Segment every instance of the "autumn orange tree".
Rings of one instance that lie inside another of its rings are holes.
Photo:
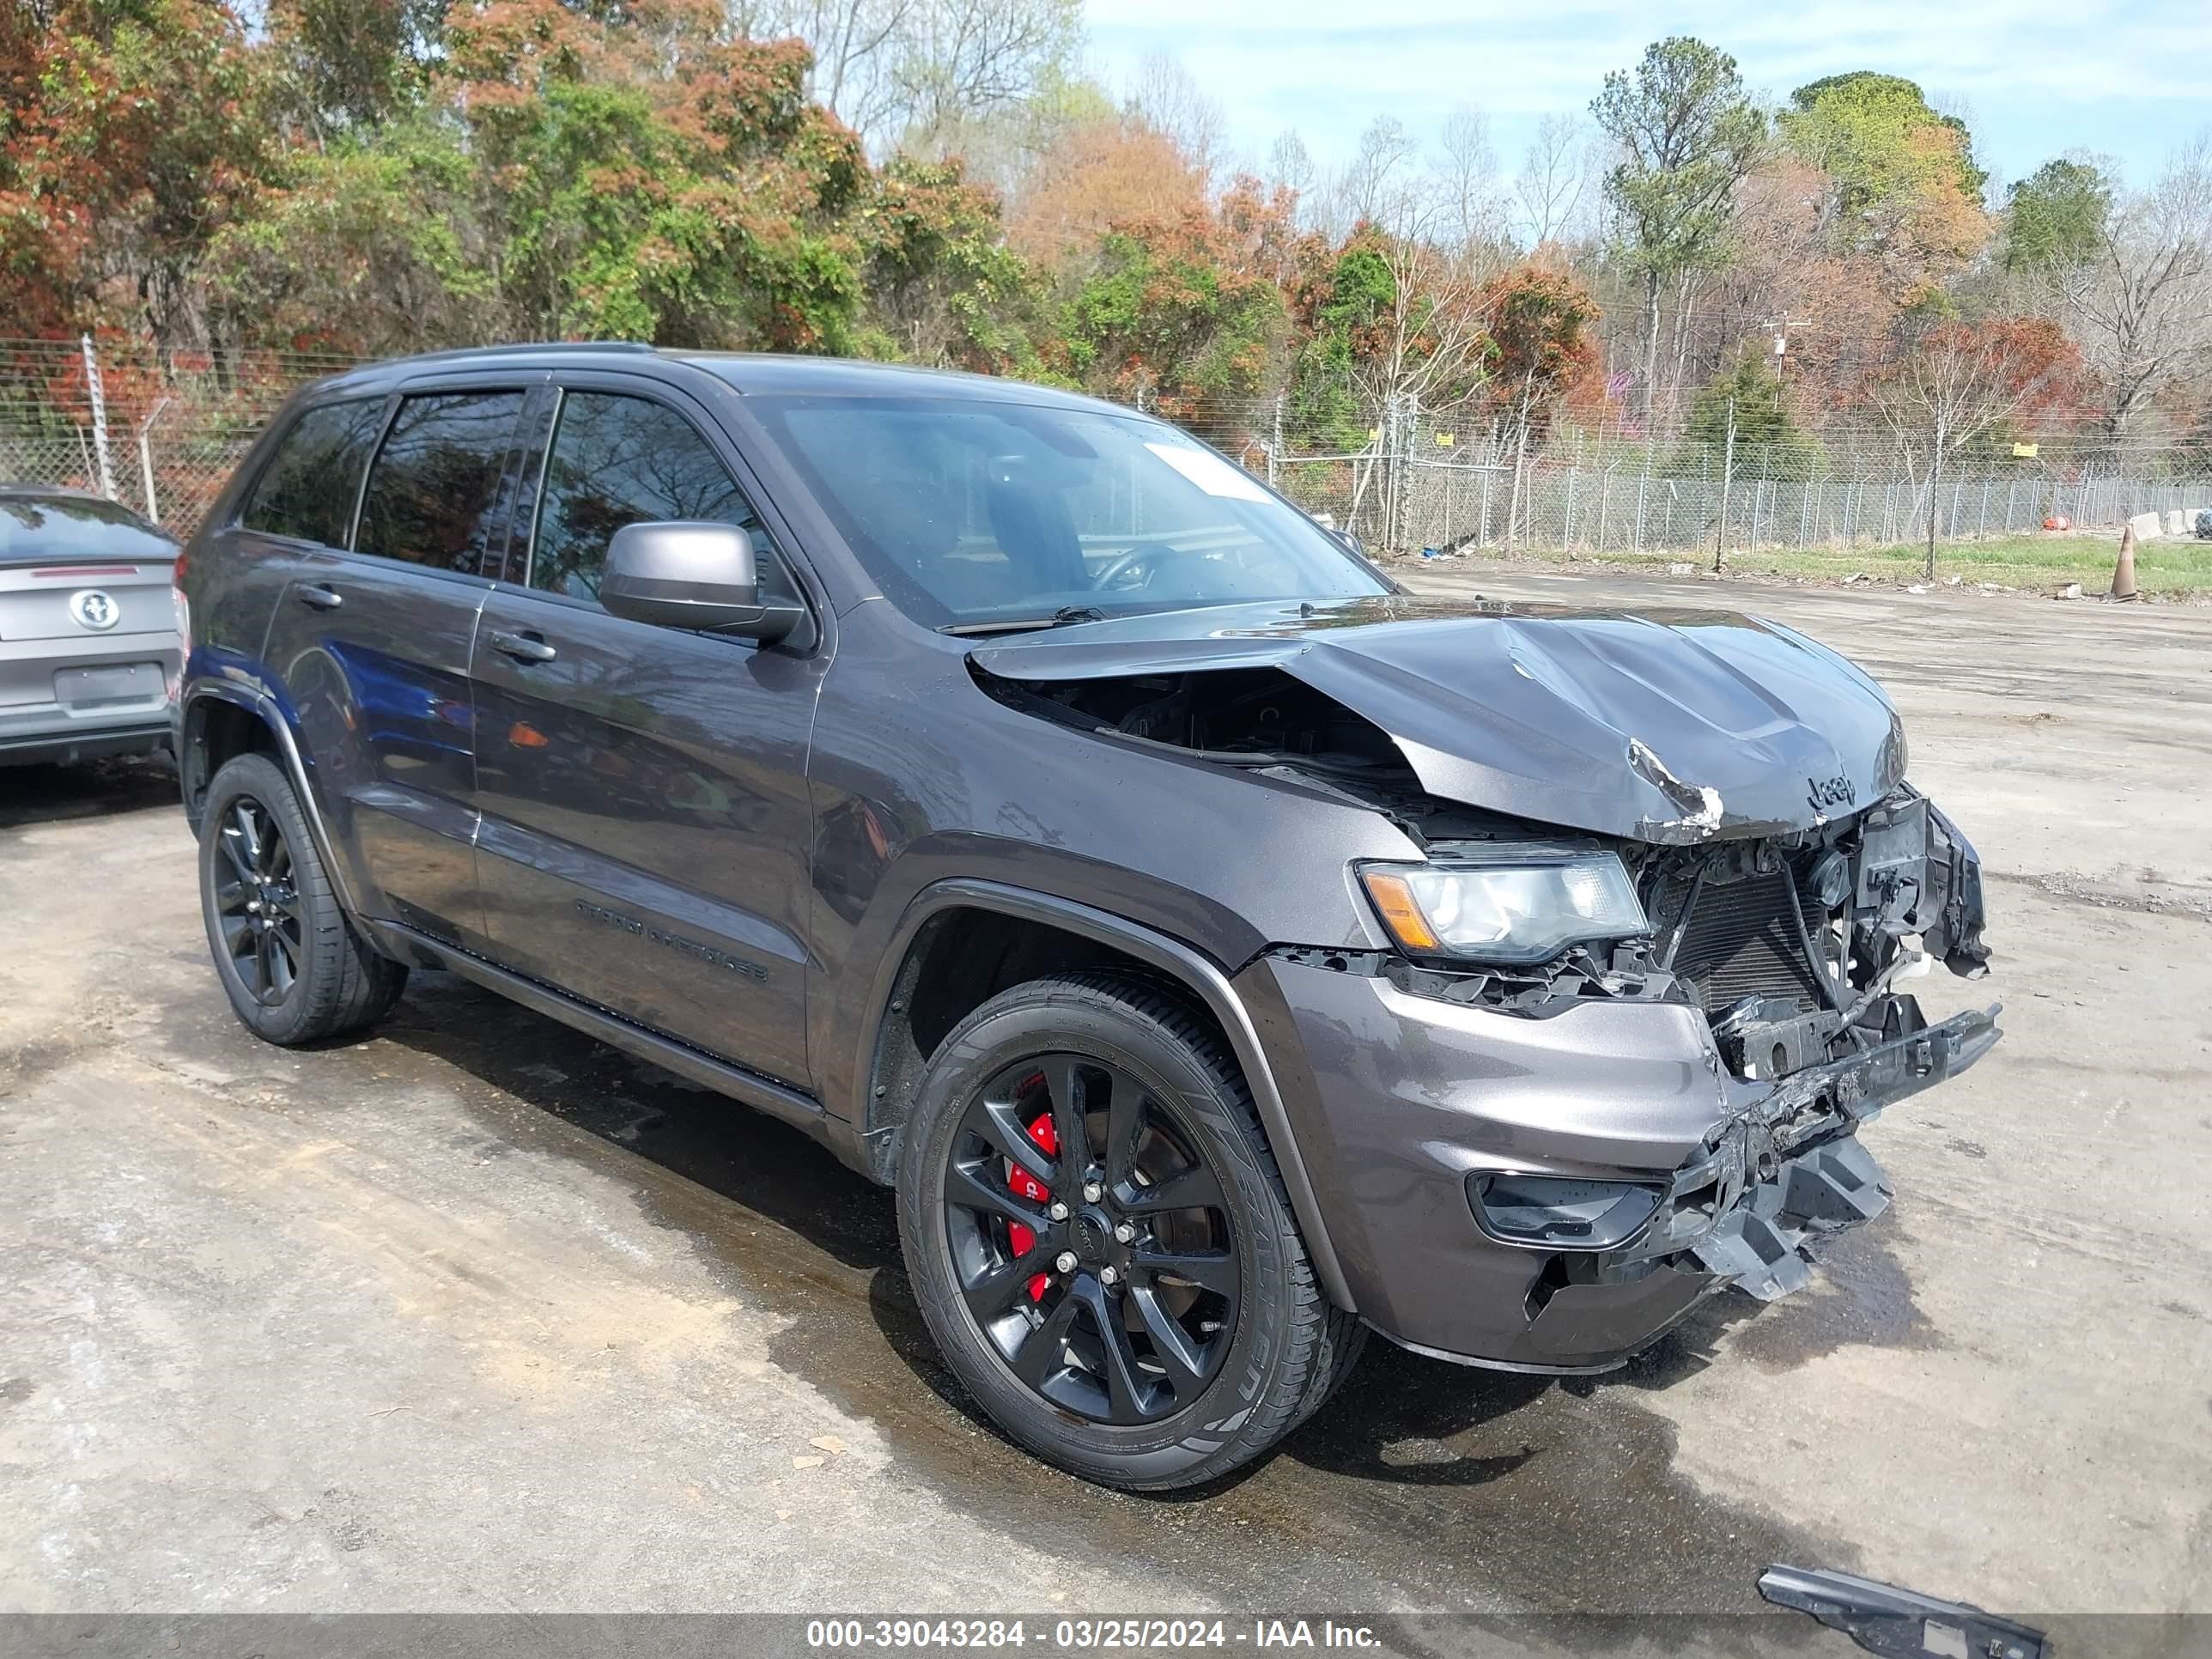
[[[0,89],[5,89],[5,120],[0,123],[0,314],[12,319],[8,333],[60,333],[105,326],[147,332],[161,343],[202,343],[210,326],[198,276],[210,243],[248,210],[276,161],[268,121],[269,59],[252,46],[235,13],[215,0],[62,0],[53,4],[15,4],[0,11]]]
[[[1127,398],[1143,393],[1164,413],[1190,414],[1228,398],[1250,399],[1267,385],[1284,347],[1286,309],[1277,276],[1292,232],[1288,197],[1267,193],[1255,179],[1235,180],[1217,209],[1197,204],[1170,218],[1142,218],[1114,225],[1097,239],[1061,312],[1056,351],[1070,378],[1103,394]]]

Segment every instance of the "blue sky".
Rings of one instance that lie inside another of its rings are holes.
[[[1502,6],[1474,0],[1092,0],[1086,9],[1095,68],[1122,84],[1148,52],[1175,55],[1226,111],[1232,153],[1257,162],[1282,129],[1295,125],[1324,164],[1340,160],[1373,116],[1392,112],[1426,142],[1455,106],[1468,103],[1487,113],[1504,174],[1513,173],[1537,119],[1549,112],[1584,112],[1606,70],[1631,64],[1651,39],[1692,33],[1736,56],[1748,86],[1777,97],[1820,76],[1868,68],[1914,78],[1942,105],[1965,106],[1983,165],[2009,181],[2054,155],[2078,147],[2117,157],[2132,183],[2146,182],[2163,157],[2212,119],[2212,3],[2100,4],[1989,3],[1987,0],[1814,0],[1803,4],[1655,6],[1603,0],[1547,0]]]

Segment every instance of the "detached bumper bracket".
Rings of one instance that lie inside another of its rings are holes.
[[[2046,1659],[2049,1640],[2043,1632],[1962,1602],[1948,1601],[1850,1574],[1777,1565],[1769,1567],[1758,1580],[1758,1590],[1765,1601],[1808,1613],[1824,1625],[1845,1633],[1863,1649],[1888,1659]]]

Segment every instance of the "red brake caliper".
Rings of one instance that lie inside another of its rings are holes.
[[[1017,1164],[1006,1160],[1006,1178],[1011,1190],[1018,1196],[1039,1204],[1049,1202],[1051,1192]],[[1057,1156],[1057,1136],[1051,1114],[1048,1109],[1029,1124],[1027,1132],[1030,1139],[1049,1156]],[[1017,1260],[1026,1255],[1035,1247],[1036,1235],[1031,1228],[1017,1221],[1008,1223],[1008,1245]],[[1050,1282],[1050,1275],[1041,1272],[1030,1277],[1027,1288],[1033,1303],[1042,1301]]]

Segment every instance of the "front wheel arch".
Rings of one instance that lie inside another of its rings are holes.
[[[882,958],[854,1075],[865,1080],[853,1120],[860,1127],[864,1167],[887,1185],[896,1179],[900,1133],[930,1056],[916,1040],[912,1015],[931,944],[945,938],[943,927],[928,933],[931,923],[963,913],[994,918],[993,927],[1020,922],[1060,940],[1072,960],[1047,972],[1100,965],[1165,985],[1211,1027],[1242,1071],[1284,1181],[1318,1280],[1333,1304],[1348,1312],[1357,1310],[1297,1146],[1271,1065],[1243,1000],[1220,967],[1186,944],[1120,916],[1063,897],[980,878],[951,878],[927,887],[910,902]],[[968,1000],[962,1017],[994,995],[1001,985]]]
[[[963,1019],[934,1058],[900,1157],[899,1211],[902,1253],[918,1304],[950,1368],[1000,1428],[1037,1455],[1086,1479],[1130,1490],[1169,1490],[1217,1479],[1261,1455],[1318,1408],[1358,1358],[1364,1328],[1320,1287],[1269,1144],[1236,1060],[1185,1000],[1152,975],[1093,970],[1021,981]],[[1209,1222],[1195,1238],[1171,1224],[1196,1211]]]

